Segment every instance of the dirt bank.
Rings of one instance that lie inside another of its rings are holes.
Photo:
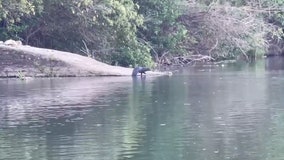
[[[38,48],[29,46],[21,45],[14,45],[0,44],[0,78],[9,77],[17,77],[21,76],[30,77],[48,77],[52,76],[59,77],[82,76],[131,76],[133,68],[127,68],[123,67],[113,66],[97,61],[91,58],[72,53],[54,50],[48,49]],[[147,75],[162,75],[165,73],[157,72],[147,72]]]

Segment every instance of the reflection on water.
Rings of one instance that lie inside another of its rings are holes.
[[[198,160],[218,160],[222,159],[247,160],[283,159],[284,140],[283,136],[284,130],[284,112],[283,108],[284,100],[282,96],[284,92],[284,72],[276,72],[267,70],[267,62],[265,66],[249,66],[237,69],[233,66],[227,67],[209,67],[185,69],[170,77],[138,77],[134,79],[128,77],[43,79],[38,79],[26,82],[18,80],[0,80],[0,159],[17,159],[28,160],[32,159],[65,160],[90,160],[97,159],[112,160],[116,159],[153,160],[191,159]]]
[[[274,56],[276,57],[271,57],[267,58],[265,62],[266,64],[266,69],[271,71],[272,70],[284,70],[284,57]]]

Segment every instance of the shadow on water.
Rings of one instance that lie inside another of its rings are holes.
[[[265,67],[266,69],[271,71],[274,70],[274,71],[279,70],[284,70],[284,57],[281,57],[278,56],[274,57],[270,57],[265,60]]]
[[[284,130],[284,110],[283,106],[284,102],[283,95],[284,87],[283,82],[284,84],[284,57],[270,57],[266,59],[266,63],[265,67],[268,72],[269,70],[268,85],[268,94],[269,92],[268,99],[268,103],[271,107],[272,112],[271,121],[272,124],[270,129],[274,133],[272,134],[271,134],[269,139],[266,144],[267,153],[266,155],[268,160],[277,160],[284,159],[284,152],[283,154],[284,146],[284,136],[283,138]]]

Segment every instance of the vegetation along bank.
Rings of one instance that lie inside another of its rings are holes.
[[[283,31],[284,19],[283,9],[284,0],[273,1],[269,0],[256,1],[252,0],[181,0],[106,0],[102,1],[94,0],[14,0],[1,0],[0,5],[0,39],[4,41],[8,39],[20,40],[25,45],[71,52],[87,56],[108,64],[127,67],[142,66],[152,67],[158,64],[170,65],[182,62],[187,64],[191,61],[198,61],[205,60],[214,61],[232,59],[243,59],[249,61],[264,55],[280,55],[284,53]],[[62,53],[62,58],[68,59],[68,55]],[[193,57],[194,59],[185,57]]]

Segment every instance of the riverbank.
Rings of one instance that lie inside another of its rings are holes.
[[[19,77],[75,77],[98,76],[131,76],[133,68],[128,68],[116,66],[113,66],[97,61],[94,59],[73,53],[55,50],[33,47],[25,45],[17,44],[6,44],[2,43],[0,46],[0,78]],[[155,72],[149,71],[147,75],[162,75],[165,73],[159,72]]]

